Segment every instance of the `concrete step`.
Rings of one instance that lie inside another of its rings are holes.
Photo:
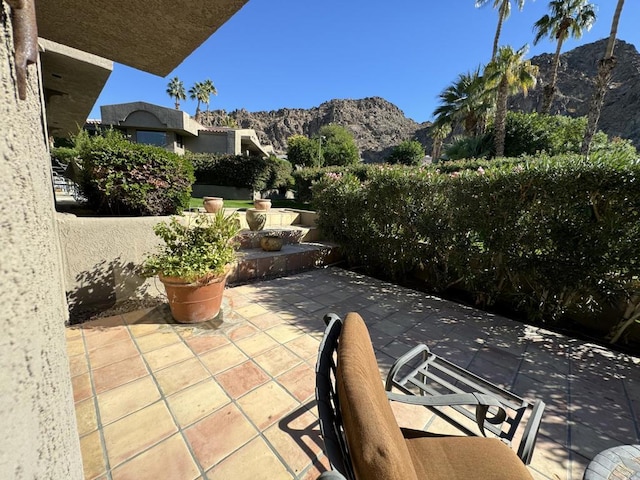
[[[288,244],[283,245],[282,250],[274,252],[266,252],[258,248],[247,249],[239,251],[239,258],[233,268],[227,281],[230,285],[245,283],[255,280],[284,276],[306,270],[323,267],[340,261],[342,257],[338,245],[327,242],[304,242],[306,243]]]
[[[260,239],[265,236],[270,235],[276,235],[282,238],[285,245],[292,244],[298,244],[304,242],[315,242],[320,240],[320,233],[317,227],[304,226],[300,225],[293,225],[289,226],[284,226],[269,228],[258,231],[242,230],[238,236],[240,243],[240,249],[260,248]]]

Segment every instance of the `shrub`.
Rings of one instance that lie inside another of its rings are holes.
[[[418,165],[425,155],[425,150],[421,143],[415,140],[406,140],[395,147],[390,155],[387,159],[387,162],[393,164]]]
[[[334,173],[339,174],[350,173],[363,181],[367,179],[371,171],[380,168],[380,165],[357,164],[352,166],[334,166],[318,168],[306,168],[298,169],[292,172],[296,193],[296,198],[300,201],[309,203],[312,199],[312,187],[314,183],[322,180],[327,173]]]
[[[637,273],[640,269],[640,191],[636,188],[640,177],[640,161],[602,154],[587,161],[578,155],[497,160],[473,168],[463,168],[447,173],[430,168],[391,167],[369,171],[367,181],[362,181],[353,175],[326,175],[313,186],[314,200],[322,230],[339,242],[350,260],[373,273],[399,279],[420,272],[428,287],[438,292],[453,288],[464,290],[480,305],[502,304],[526,314],[530,320],[584,322],[586,318],[597,319],[601,328],[613,336],[634,323],[633,311],[640,311],[640,289]]]
[[[328,166],[336,165],[343,166],[347,166],[356,164],[360,162],[358,148],[352,134],[345,128],[339,125],[331,124],[322,127],[318,133],[322,141],[321,146],[323,165]]]
[[[178,155],[157,147],[132,143],[127,140],[118,132],[112,130],[106,132],[104,136],[80,136],[76,141],[81,166],[80,187],[82,193],[87,199],[89,205],[99,213],[119,215],[165,215],[179,213],[188,206],[193,180],[193,170],[190,162]]]
[[[187,158],[192,162],[195,172],[196,183],[247,188],[258,191],[288,187],[294,183],[290,173],[292,169],[289,162],[273,157],[266,158],[258,157],[248,157],[237,155],[198,153],[187,153]]]
[[[455,136],[450,144],[445,147],[445,156],[447,160],[454,160],[470,158],[489,158],[494,155],[494,139],[493,134],[489,133],[474,137],[470,136]]]
[[[317,140],[313,140],[303,135],[293,135],[287,139],[287,159],[293,165],[305,167],[321,167],[324,162],[322,161],[320,147]]]
[[[67,147],[55,147],[51,149],[51,155],[52,159],[56,160],[64,165],[68,165],[72,160],[78,156],[78,152],[75,148]]]

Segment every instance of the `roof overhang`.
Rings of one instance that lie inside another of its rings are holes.
[[[48,128],[49,134],[58,137],[67,137],[78,132],[83,126],[87,117],[113,69],[113,62],[109,60],[73,48],[40,38],[39,43],[41,52],[40,58]]]
[[[202,126],[192,118],[185,112],[174,109],[139,101],[127,103],[110,105],[104,105],[100,107],[102,122],[103,125],[110,125],[140,129],[174,131],[184,135],[197,136]],[[141,112],[146,113],[146,117],[141,120],[139,114],[137,118],[132,118]]]
[[[102,57],[164,77],[178,66],[186,57],[209,37],[243,6],[249,0],[111,0],[103,2],[80,0],[36,0],[36,7],[39,36]]]

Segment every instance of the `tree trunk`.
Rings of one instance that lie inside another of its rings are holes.
[[[178,99],[176,98],[175,104],[175,108],[176,110],[180,110],[180,104]]]
[[[507,101],[508,97],[508,86],[507,79],[503,78],[500,83],[497,95],[495,122],[495,141],[496,157],[500,157],[504,156],[506,128]]]
[[[501,11],[499,13],[498,23],[494,39],[491,60],[494,60],[497,54],[497,53],[499,46],[499,38],[501,34],[502,27],[504,19],[504,17]]]
[[[541,113],[545,114],[549,114],[551,110],[552,103],[555,92],[557,80],[561,48],[563,43],[563,39],[559,39],[557,45],[556,51],[554,57],[551,78],[549,84],[544,87],[544,93],[543,102],[542,106]]]
[[[432,153],[432,162],[436,162],[439,158],[441,153],[442,148],[443,140],[442,138],[436,137],[434,139]]]
[[[593,95],[590,102],[587,127],[585,133],[582,145],[581,152],[587,158],[589,154],[593,137],[596,131],[601,111],[608,85],[612,77],[612,73],[616,63],[616,59],[613,55],[619,20],[622,9],[624,4],[624,0],[618,0],[612,23],[610,34],[605,51],[605,57],[600,60]]]

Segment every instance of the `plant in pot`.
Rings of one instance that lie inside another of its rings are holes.
[[[169,222],[162,222],[154,226],[154,233],[164,241],[158,252],[148,255],[143,265],[143,274],[148,277],[157,275],[164,285],[172,315],[175,320],[182,323],[195,323],[207,321],[216,317],[220,310],[227,275],[236,257],[237,242],[235,238],[240,229],[240,224],[236,214],[226,216],[222,211],[215,214],[205,214],[189,215],[180,219],[172,217]]]

